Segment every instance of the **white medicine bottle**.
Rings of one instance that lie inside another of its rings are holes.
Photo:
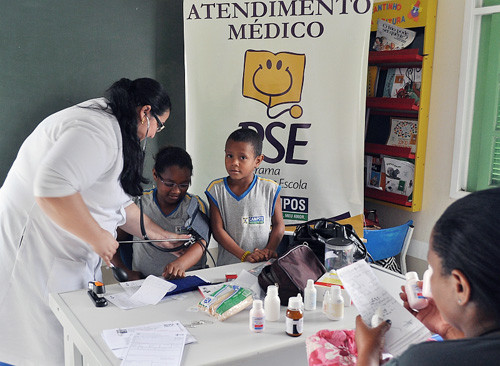
[[[331,301],[328,308],[327,317],[331,320],[340,320],[344,318],[344,300],[341,291],[341,287],[336,285],[331,287],[332,294],[331,295]]]
[[[249,327],[252,332],[260,333],[264,331],[265,321],[265,315],[263,307],[262,300],[254,300],[252,309],[250,310],[249,319]]]
[[[303,312],[304,310],[304,304],[301,293],[298,293],[296,297],[300,303],[300,308]]]
[[[304,309],[309,311],[310,310],[315,310],[316,308],[317,296],[317,291],[314,285],[314,281],[312,279],[308,279],[307,284],[304,290]]]
[[[280,317],[280,299],[278,295],[278,287],[274,285],[268,286],[266,296],[264,300],[264,305],[265,317],[267,321],[278,321]]]
[[[329,310],[329,307],[331,303],[331,296],[330,289],[327,289],[324,294],[323,302],[322,307],[322,311],[326,316]]]
[[[422,295],[427,298],[432,298],[431,286],[430,281],[430,277],[432,276],[433,272],[432,267],[429,265],[427,270],[424,272],[423,277]]]
[[[421,287],[418,284],[418,274],[415,272],[407,272],[405,276],[406,278],[405,291],[407,296],[408,302],[410,307],[415,310],[419,310],[425,308],[428,304],[428,300],[423,296]]]

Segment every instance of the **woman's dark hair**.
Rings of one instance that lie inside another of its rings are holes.
[[[432,237],[432,248],[441,260],[443,275],[449,275],[454,268],[460,270],[470,282],[472,290],[471,298],[484,312],[500,321],[500,259],[500,217],[498,211],[500,204],[500,188],[495,188],[472,193],[449,206],[434,226]]]
[[[158,116],[171,109],[171,103],[168,95],[159,82],[149,78],[140,78],[132,81],[126,78],[122,78],[111,86],[106,92],[105,96],[108,100],[108,104],[118,121],[121,131],[122,137],[124,166],[120,176],[121,185],[126,192],[133,196],[138,196],[142,194],[142,183],[146,183],[149,181],[142,175],[143,171],[144,156],[137,133],[138,122],[137,107],[141,107],[147,105],[151,105],[151,114]]]
[[[243,128],[236,130],[229,135],[227,141],[244,142],[249,143],[253,146],[254,152],[256,157],[262,154],[262,148],[263,144],[262,139],[257,132],[251,129],[247,128]]]
[[[154,168],[159,175],[167,168],[173,166],[177,166],[180,168],[186,168],[190,170],[192,176],[193,166],[192,161],[190,155],[183,149],[179,147],[168,146],[161,148],[155,156],[155,163]]]

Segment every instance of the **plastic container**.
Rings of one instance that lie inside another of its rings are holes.
[[[336,270],[354,263],[355,244],[348,239],[340,238],[331,238],[326,240],[325,245],[325,260],[324,264],[327,271]]]
[[[433,271],[430,265],[429,265],[427,270],[424,272],[423,279],[422,293],[424,297],[428,298],[432,298],[431,286],[430,281],[430,277],[432,276],[433,272]]]
[[[329,310],[329,307],[332,300],[331,299],[331,291],[329,287],[325,292],[324,294],[322,306],[322,312],[326,315]]]
[[[249,317],[249,327],[252,332],[260,333],[264,331],[265,323],[265,314],[263,306],[262,300],[254,300],[252,309],[250,310]]]
[[[308,279],[306,287],[304,290],[304,309],[307,311],[315,310],[316,309],[317,297],[317,290],[314,285],[314,281],[312,279]]]
[[[421,287],[417,284],[418,280],[418,274],[415,272],[406,272],[406,278],[405,291],[407,295],[408,301],[410,307],[415,310],[419,310],[425,308],[428,304],[428,300],[423,296]]]
[[[296,296],[298,300],[300,303],[300,307],[303,312],[304,310],[304,304],[301,293],[298,293]]]
[[[264,300],[264,308],[266,321],[278,321],[280,317],[280,300],[278,294],[278,287],[273,285],[268,286],[266,296]]]
[[[328,319],[333,320],[340,320],[344,318],[344,300],[341,291],[341,287],[336,285],[331,287],[329,296],[326,299],[326,306],[324,300],[324,312]],[[326,312],[325,310],[326,307]]]
[[[303,331],[303,313],[301,309],[301,301],[296,297],[290,297],[289,299],[287,312],[286,313],[286,332],[289,336],[296,337],[302,335]]]

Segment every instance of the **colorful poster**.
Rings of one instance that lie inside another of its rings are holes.
[[[237,128],[251,128],[257,131],[263,139],[265,160],[255,172],[259,175],[276,181],[282,186],[281,197],[285,222],[289,224],[322,217],[330,217],[349,211],[353,217],[363,212],[364,123],[367,71],[372,0],[252,1],[244,1],[205,3],[185,0],[184,5],[185,59],[186,71],[187,149],[194,161],[193,192],[203,192],[210,181],[227,175],[224,164],[224,145],[229,134]]]
[[[398,27],[407,28],[422,27],[426,25],[426,19],[428,2],[434,0],[388,0],[390,1],[378,2],[373,5],[373,11],[374,19],[380,19]],[[377,31],[377,21],[371,21],[371,31]]]

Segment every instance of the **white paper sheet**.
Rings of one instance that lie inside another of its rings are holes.
[[[262,291],[258,283],[258,277],[252,274],[245,270],[242,270],[238,275],[238,276],[235,280],[228,282],[232,285],[236,285],[241,287],[250,289],[253,292],[254,298],[261,298]]]
[[[151,275],[144,280],[133,281],[122,284],[122,288],[126,291],[120,293],[104,295],[106,299],[118,307],[125,310],[148,305],[154,305],[161,301],[166,294],[176,288],[176,285],[162,278]]]
[[[184,326],[178,321],[168,321],[164,322],[154,323],[133,327],[123,328],[118,328],[103,330],[101,335],[108,346],[115,355],[122,360],[125,356],[128,348],[135,333],[140,332],[153,332],[173,334],[179,334],[181,333],[186,335],[185,344],[195,343],[197,341]]]
[[[175,366],[181,364],[186,335],[182,333],[173,334],[174,333],[155,332],[138,332],[133,335],[125,357],[120,366],[143,366],[170,365]]]
[[[371,324],[371,318],[379,307],[383,310],[382,315],[384,320],[390,319],[392,323],[390,330],[386,333],[385,344],[385,350],[395,356],[399,355],[403,352],[412,344],[419,343],[428,339],[431,335],[430,331],[415,317],[409,312],[393,297],[381,286],[380,282],[367,262],[363,261],[359,261],[336,271],[343,285],[350,295],[356,307],[366,324]]]

